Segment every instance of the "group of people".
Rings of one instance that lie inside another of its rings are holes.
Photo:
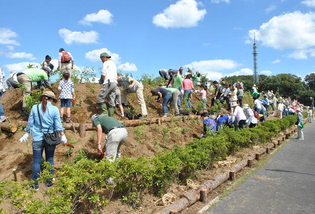
[[[175,113],[175,115],[180,115],[180,110],[183,106],[188,109],[192,108],[191,98],[193,90],[199,93],[203,111],[204,137],[210,132],[215,133],[220,130],[225,126],[234,127],[241,129],[245,127],[254,127],[268,115],[264,112],[269,112],[269,106],[273,111],[274,116],[276,113],[276,103],[278,112],[282,118],[281,104],[286,102],[280,97],[277,101],[272,91],[258,93],[257,88],[253,92],[254,105],[252,109],[248,104],[243,104],[243,98],[244,94],[243,83],[239,82],[229,85],[222,80],[222,87],[217,81],[213,81],[214,91],[210,107],[207,103],[207,98],[209,86],[201,84],[201,75],[198,71],[194,74],[190,70],[183,75],[183,66],[177,70],[173,69],[162,69],[158,72],[166,81],[165,85],[151,90],[152,96],[157,96],[156,101],[161,103],[163,117],[168,116],[168,104],[172,101]],[[28,124],[25,129],[26,133],[20,139],[21,142],[26,142],[31,133],[33,141],[32,145],[33,151],[33,172],[32,179],[34,182],[33,189],[38,190],[39,186],[38,182],[42,153],[45,151],[47,161],[54,166],[54,156],[55,146],[47,146],[44,141],[43,134],[52,131],[56,131],[60,133],[62,142],[67,144],[67,140],[62,123],[66,113],[66,122],[72,122],[70,115],[70,111],[71,101],[75,99],[74,84],[71,80],[71,74],[74,64],[74,59],[70,53],[61,48],[59,51],[58,70],[62,70],[63,79],[59,82],[58,89],[61,102],[60,110],[51,103],[57,101],[56,93],[51,86],[48,80],[54,66],[50,63],[51,57],[47,55],[41,69],[34,68],[26,70],[15,75],[11,74],[7,81],[8,87],[16,87],[20,84],[24,85],[23,92],[24,96],[23,103],[23,108],[25,108],[25,97],[30,95],[32,88],[32,82],[37,82],[40,88],[44,85],[52,91],[45,91],[39,98],[40,104],[33,106],[28,119]],[[121,145],[128,138],[128,133],[125,127],[118,120],[113,117],[116,105],[118,106],[122,117],[124,117],[124,108],[129,108],[128,99],[128,93],[135,93],[141,108],[141,119],[148,116],[147,109],[143,94],[143,84],[135,79],[117,73],[117,67],[108,53],[104,52],[99,55],[103,66],[99,82],[102,86],[98,94],[96,99],[102,113],[92,115],[91,120],[92,124],[96,127],[97,132],[96,149],[110,161],[114,161],[121,156],[119,150]],[[224,115],[209,115],[208,109],[216,103],[216,100],[226,104],[230,114]],[[303,120],[301,106],[295,101],[291,103],[295,108],[298,114],[297,125]],[[107,134],[105,146],[102,146],[102,133]],[[302,128],[299,128],[299,138],[304,140]],[[53,186],[53,180],[51,179],[46,182],[47,187]],[[3,107],[0,103],[0,122],[2,118]],[[112,178],[108,178],[106,183],[113,184]],[[6,91],[0,86],[0,96]],[[42,118],[42,128],[40,128],[39,113]],[[263,100],[268,100],[267,108]],[[2,75],[4,82],[4,75],[0,74],[0,84]],[[259,99],[261,94],[264,99]],[[255,112],[257,112],[260,117],[256,116]],[[53,174],[53,169],[49,171]]]
[[[28,118],[28,124],[25,129],[26,133],[20,138],[20,142],[27,142],[30,134],[32,135],[33,162],[32,171],[32,177],[33,183],[30,187],[32,190],[39,191],[39,184],[38,180],[41,168],[43,150],[45,153],[45,158],[53,167],[54,163],[54,156],[56,145],[49,145],[45,142],[44,135],[46,133],[58,132],[60,135],[61,142],[69,146],[66,135],[62,126],[64,107],[68,107],[71,103],[71,100],[75,98],[72,81],[69,79],[71,74],[67,69],[63,71],[63,78],[58,87],[61,91],[60,96],[61,102],[61,106],[60,110],[51,103],[57,101],[54,90],[46,91],[39,97],[40,104],[33,106]],[[121,156],[119,150],[121,145],[127,137],[128,133],[125,127],[114,117],[110,117],[108,113],[111,112],[104,108],[102,115],[97,114],[93,114],[91,118],[92,124],[96,127],[97,133],[97,150],[110,161],[114,161]],[[113,63],[107,62],[110,57],[107,53],[102,53],[100,57],[103,63],[103,68],[100,82],[103,86],[100,91],[97,100],[101,103],[106,100],[111,104],[111,99],[116,99],[117,82],[120,77],[114,72],[116,67]],[[42,73],[41,76],[45,81],[50,71],[43,66],[42,69],[30,69],[17,76],[19,83],[25,84],[25,82],[20,82],[18,78],[27,79],[30,83],[35,79],[27,78],[36,74]],[[140,82],[130,80],[131,84],[126,85],[126,89],[137,92],[137,88],[141,88]],[[54,183],[54,179],[48,179],[45,184],[47,188],[51,187]],[[102,133],[106,133],[106,144],[102,148]],[[113,185],[113,179],[107,178],[107,185]],[[52,174],[55,172],[53,168],[48,171]],[[59,66],[65,66],[66,62],[62,62]],[[65,122],[71,122],[70,116]],[[121,80],[118,82],[125,82],[128,80]],[[68,94],[72,96],[68,100]],[[34,80],[40,81],[39,78]],[[105,148],[106,154],[103,152]],[[28,76],[29,73],[33,75]]]

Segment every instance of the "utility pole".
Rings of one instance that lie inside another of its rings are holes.
[[[257,68],[258,70],[257,55],[258,55],[256,42],[255,39],[255,33],[254,35],[253,51],[254,63],[254,68],[253,81],[254,83],[258,83],[259,82],[259,78]]]

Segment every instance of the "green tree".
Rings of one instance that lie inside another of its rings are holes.
[[[314,90],[315,90],[315,73],[311,73],[311,74],[306,75],[304,79],[304,80],[306,83],[306,85],[309,89]]]

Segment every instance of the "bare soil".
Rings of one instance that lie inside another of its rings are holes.
[[[194,138],[198,138],[202,132],[202,119],[197,120],[177,121],[162,123],[161,125],[155,124],[127,128],[129,135],[127,140],[121,148],[122,155],[131,158],[136,158],[141,156],[150,157],[154,156],[159,152],[172,149],[175,144],[184,147],[186,143],[192,142]],[[212,178],[234,163],[245,158],[259,147],[245,149],[228,158],[226,162],[217,163],[213,168],[200,174],[198,180],[191,181],[187,184],[177,184],[172,185],[167,194],[160,198],[147,194],[143,197],[143,201],[141,205],[135,209],[121,202],[118,197],[112,197],[110,202],[106,207],[104,213],[150,213],[162,209],[163,206],[173,202],[178,199],[182,192],[186,191],[190,188],[195,188],[203,182]],[[31,179],[32,167],[32,156],[31,139],[26,143],[20,143],[19,139],[24,133],[21,129],[14,134],[3,132],[0,136],[0,159],[2,166],[0,169],[0,181],[9,180],[14,180],[13,169],[16,169],[18,181],[25,181]],[[66,130],[67,140],[75,146],[71,156],[67,156],[70,148],[60,144],[56,149],[55,158],[55,162],[56,172],[63,165],[72,160],[78,150],[83,149],[91,159],[102,159],[97,150],[95,131],[87,131],[85,137],[81,138],[77,132],[72,130]],[[74,123],[90,123],[90,116],[98,112],[96,101],[96,97],[100,88],[100,84],[86,83],[77,83],[75,86],[77,99],[75,105],[71,111],[71,117]],[[4,94],[2,98],[5,114],[8,118],[7,122],[14,123],[21,121],[27,121],[27,117],[21,117],[22,97],[22,93],[21,89],[9,89]],[[160,117],[159,113],[160,111],[159,106],[151,96],[150,92],[151,88],[145,88],[144,94],[148,109],[148,118],[155,118]],[[140,107],[134,94],[129,94],[129,105],[138,113],[140,113]],[[83,207],[76,213],[92,213],[88,207]],[[115,117],[121,121],[120,114],[117,107]],[[199,101],[194,97],[191,103],[196,103]],[[60,106],[58,101],[55,106]],[[219,187],[216,191],[220,191]]]

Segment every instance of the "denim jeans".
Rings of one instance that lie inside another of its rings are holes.
[[[4,109],[2,104],[0,102],[0,116],[4,116],[5,114],[4,113]]]
[[[192,107],[190,99],[191,93],[192,95],[192,90],[190,89],[186,90],[184,90],[184,100],[185,106],[186,104],[188,108],[192,108]]]
[[[0,102],[0,116],[4,116],[5,114],[4,113],[4,109],[2,104]],[[0,94],[0,101],[4,92],[1,91]]]
[[[171,99],[172,95],[171,91],[170,93],[169,91],[163,98],[163,102],[162,106],[163,110],[163,115],[167,115],[168,113],[168,106],[167,106]]]
[[[38,182],[37,180],[39,176],[39,174],[41,170],[41,163],[43,150],[45,150],[45,155],[47,163],[48,161],[53,167],[54,165],[54,158],[55,146],[45,146],[43,145],[43,141],[33,141],[32,145],[33,151],[33,158],[32,175],[32,179],[35,183],[34,182],[35,187],[38,187]],[[50,186],[52,182],[52,180],[48,180],[46,184],[48,186]],[[49,170],[49,171],[52,175],[54,172],[53,168],[52,170]]]

